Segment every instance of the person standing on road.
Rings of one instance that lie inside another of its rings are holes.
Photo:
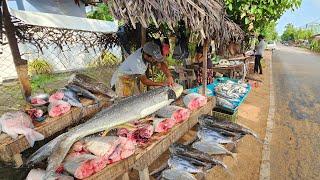
[[[265,48],[265,45],[264,36],[260,35],[258,37],[259,42],[255,47],[255,60],[254,69],[254,73],[258,73],[258,71],[260,71],[259,74],[262,74],[262,71],[261,60],[263,56]]]

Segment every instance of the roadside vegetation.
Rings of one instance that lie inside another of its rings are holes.
[[[296,46],[309,49],[315,52],[320,52],[320,39],[317,39],[312,36],[315,34],[311,29],[296,28],[293,24],[287,24],[285,28],[285,30],[281,37],[281,40],[290,44]]]

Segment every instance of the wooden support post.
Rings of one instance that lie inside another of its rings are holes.
[[[203,53],[204,58],[203,63],[203,68],[202,73],[203,77],[201,78],[203,78],[202,82],[203,86],[203,89],[202,94],[205,95],[207,94],[205,93],[207,88],[207,57],[208,53],[209,41],[210,43],[209,39],[206,39],[204,40]]]
[[[149,176],[149,171],[147,166],[145,169],[139,171],[139,176],[140,180],[149,180],[150,179]]]
[[[122,175],[121,176],[119,179],[120,180],[129,180],[130,179],[129,176],[128,172],[127,172]]]
[[[15,163],[15,165],[17,168],[23,165],[22,155],[20,154],[15,154],[14,156],[13,154],[13,159]]]
[[[141,24],[141,46],[143,46],[146,42],[146,36],[147,36],[146,32],[146,28],[144,28]]]
[[[21,59],[21,57],[15,32],[15,28],[13,23],[11,21],[11,17],[8,8],[6,0],[4,0],[3,3],[3,12],[4,24],[6,35],[8,39],[8,41],[12,54],[13,59],[19,80],[22,88],[22,92],[25,98],[29,97],[31,94],[31,86],[28,75],[28,68],[27,61]]]

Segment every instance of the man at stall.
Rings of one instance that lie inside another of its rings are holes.
[[[259,42],[255,47],[255,58],[254,69],[254,73],[258,73],[258,70],[260,70],[259,74],[262,74],[262,71],[261,60],[263,56],[265,48],[266,44],[265,46],[264,36],[260,35],[258,37]]]
[[[125,59],[125,60],[114,73],[111,80],[111,86],[116,92],[119,97],[128,97],[138,93],[138,88],[136,78],[138,78],[144,85],[149,86],[172,86],[174,82],[171,73],[168,68],[167,64],[165,63],[163,55],[162,55],[160,47],[156,44],[152,42],[147,42],[143,47],[138,49],[132,54]],[[151,65],[155,65],[165,74],[167,78],[166,82],[155,82],[149,79],[146,74],[147,68],[149,64]]]

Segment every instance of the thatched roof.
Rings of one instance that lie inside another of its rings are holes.
[[[225,14],[224,3],[222,0],[105,0],[109,5],[111,11],[116,19],[120,19],[132,24],[134,27],[136,23],[140,23],[146,28],[151,23],[158,25],[161,23],[166,23],[172,29],[180,20],[184,21],[187,28],[193,32],[198,33],[204,38],[210,38],[214,40],[220,39],[226,33],[221,33],[224,29],[223,27]]]

